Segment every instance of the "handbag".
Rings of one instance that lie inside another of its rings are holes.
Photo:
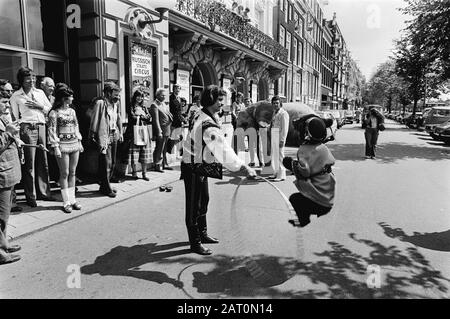
[[[378,124],[378,130],[380,131],[384,131],[385,129],[385,125],[383,123],[379,123],[381,124]]]
[[[133,128],[134,138],[134,144],[137,146],[143,146],[147,145],[148,139],[148,131],[146,125],[141,125],[141,121],[139,116],[136,124]]]

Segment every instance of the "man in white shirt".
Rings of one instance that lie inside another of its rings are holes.
[[[271,130],[271,165],[274,172],[274,175],[270,177],[276,181],[284,181],[286,178],[286,170],[282,164],[282,161],[284,157],[285,144],[288,132],[289,126],[289,114],[282,108],[282,104],[281,99],[277,96],[272,97],[272,104],[275,109],[275,113],[272,121]]]
[[[36,78],[34,72],[30,69],[26,67],[21,67],[17,74],[17,79],[21,88],[13,94],[10,100],[11,107],[14,119],[18,120],[20,124],[20,138],[25,144],[40,145],[38,144],[46,145],[46,116],[52,107],[44,92],[35,88]],[[22,166],[22,178],[27,204],[32,207],[37,207],[36,199],[41,200],[55,200],[51,195],[49,179],[47,155],[45,151],[34,147],[25,147],[24,152],[25,163]]]

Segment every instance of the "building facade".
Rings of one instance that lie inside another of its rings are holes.
[[[169,57],[170,83],[178,83],[182,85],[182,95],[190,102],[193,96],[198,95],[205,86],[212,84],[218,85],[229,91],[226,107],[231,104],[231,100],[236,92],[242,92],[245,97],[250,97],[253,102],[266,99],[274,95],[274,84],[285,71],[288,64],[288,50],[274,40],[270,29],[272,22],[268,13],[272,12],[274,5],[272,0],[245,2],[236,3],[240,6],[247,8],[248,13],[246,17],[234,10],[232,1],[223,2],[208,0],[201,1],[187,0],[179,0],[169,19]]]
[[[333,37],[330,29],[326,19],[323,19],[323,35],[321,47],[322,47],[322,55],[321,90],[321,110],[328,110],[332,108],[333,84],[333,61],[332,54],[333,46],[332,48]]]

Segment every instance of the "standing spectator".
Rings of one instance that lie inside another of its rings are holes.
[[[279,96],[274,96],[272,99],[272,104],[274,107],[274,115],[271,126],[271,157],[272,155],[271,164],[274,174],[268,178],[276,179],[274,181],[284,181],[286,178],[286,170],[282,164],[282,162],[284,155],[285,144],[288,132],[289,124],[289,115],[282,107],[282,102]]]
[[[100,186],[99,192],[110,197],[116,197],[116,190],[112,188],[110,182],[114,169],[116,161],[117,143],[123,141],[122,124],[119,106],[120,93],[121,91],[120,87],[113,82],[105,82],[103,91],[105,96],[95,99],[90,125],[89,140],[93,141],[98,147],[99,154],[98,161],[98,170]]]
[[[81,143],[82,137],[79,130],[78,122],[75,110],[71,107],[73,100],[73,91],[67,86],[59,86],[55,93],[55,100],[52,109],[49,113],[48,133],[49,139],[49,143],[53,149],[59,169],[59,182],[61,189],[61,193],[63,201],[63,208],[66,213],[71,213],[72,209],[81,210],[81,205],[76,202],[75,195],[76,171],[80,152],[83,152],[83,147]]]
[[[152,118],[153,135],[156,142],[155,149],[153,153],[153,161],[155,165],[154,171],[163,173],[163,169],[171,170],[172,168],[167,166],[167,160],[166,156],[167,146],[167,142],[170,135],[171,125],[173,118],[168,106],[164,102],[166,96],[164,88],[157,89],[155,94],[156,98],[154,102],[151,105],[150,110]]]
[[[375,159],[375,151],[377,143],[379,132],[380,125],[384,125],[384,119],[383,115],[372,106],[369,107],[369,111],[364,120],[363,118],[365,129],[365,139],[366,143],[365,150],[365,154],[366,158]]]
[[[200,97],[199,95],[195,95],[193,98],[192,103],[189,107],[187,111],[187,119],[189,120],[193,114],[194,114],[201,109],[200,101]]]
[[[20,138],[25,144],[40,145],[38,144],[46,145],[47,140],[46,133],[46,117],[52,106],[43,91],[35,88],[36,77],[33,71],[27,67],[23,67],[18,70],[17,79],[20,86],[19,90],[13,93],[10,102],[14,118],[20,121]],[[55,201],[51,194],[49,178],[47,155],[45,151],[41,149],[33,147],[26,147],[24,151],[25,162],[22,168],[23,183],[27,204],[32,207],[37,207],[36,199],[40,200]]]
[[[2,97],[10,99],[11,98],[13,93],[14,93],[14,90],[9,80],[4,79],[0,79],[0,94],[2,94]],[[10,105],[8,102],[8,106],[3,115],[7,119],[11,122],[13,121],[13,117]]]
[[[248,97],[244,99],[244,104],[245,108],[248,108],[252,103],[251,99]]]
[[[41,88],[44,92],[51,104],[53,105],[55,98],[53,94],[55,90],[55,84],[52,78],[48,77],[44,77],[40,85]]]
[[[12,254],[14,252],[18,251],[22,248],[17,245],[10,245],[7,236],[7,231],[8,221],[10,214],[12,195],[12,190],[15,184],[19,183],[21,178],[20,159],[18,149],[21,143],[18,138],[19,128],[19,124],[10,122],[7,125],[1,117],[0,120],[0,167],[8,167],[11,169],[4,169],[0,170],[0,264],[5,264],[14,262],[20,260],[20,256]],[[0,101],[0,113],[5,111],[8,99],[3,97]]]
[[[183,137],[182,133],[183,125],[185,124],[186,120],[183,114],[183,107],[181,99],[179,96],[181,90],[181,86],[178,84],[173,84],[173,92],[170,96],[169,101],[169,106],[170,112],[173,117],[172,126],[172,130],[170,138],[168,141],[167,152],[171,153],[173,148],[177,143],[181,142]]]
[[[245,109],[245,106],[243,102],[243,97],[244,97],[243,93],[239,92],[236,95],[235,101],[232,104],[230,109],[232,125],[233,126],[233,130],[236,130],[237,120],[237,116],[239,112]]]
[[[132,176],[134,179],[138,179],[137,174],[137,169],[136,165],[139,161],[141,165],[142,173],[142,179],[149,182],[149,179],[146,175],[147,167],[151,160],[151,143],[148,141],[146,145],[139,146],[135,144],[134,137],[134,126],[138,124],[146,126],[151,122],[151,117],[148,108],[144,106],[144,102],[145,92],[141,89],[137,89],[132,96],[131,106],[129,112],[129,122],[124,135],[124,144],[128,141],[130,146],[129,149],[128,158],[132,168]]]
[[[194,117],[190,119],[188,135],[183,145],[183,156],[181,164],[181,176],[184,181],[185,187],[185,219],[191,250],[196,253],[202,255],[211,255],[211,250],[203,246],[204,243],[219,243],[217,239],[208,235],[207,230],[207,221],[206,216],[208,209],[209,198],[208,183],[208,177],[199,174],[193,170],[193,164],[197,164],[197,160],[202,160],[204,165],[208,165],[203,157],[203,154],[214,154],[214,163],[220,163],[230,170],[236,172],[244,168],[252,178],[256,175],[255,171],[244,163],[234,152],[226,140],[218,122],[217,115],[221,107],[226,92],[215,85],[209,85],[202,93],[201,100],[202,110],[196,113]],[[211,164],[209,157],[207,163]],[[206,147],[209,152],[205,152]]]
[[[2,115],[1,115],[7,125],[13,121],[13,117],[12,112],[9,101],[14,91],[14,90],[11,84],[8,80],[4,79],[0,79],[0,98],[8,99],[7,100],[7,104],[5,99],[5,108]],[[14,186],[12,189],[12,203],[11,212],[20,212],[23,210],[22,207],[18,206],[16,200],[17,197],[16,192]]]

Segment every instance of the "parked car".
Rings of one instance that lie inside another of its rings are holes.
[[[427,116],[424,120],[424,124],[426,132],[429,133],[432,138],[436,139],[436,136],[434,134],[434,127],[439,124],[441,124],[449,120],[450,120],[450,106],[446,106],[444,107],[432,107]]]
[[[353,124],[353,123],[355,120],[355,113],[353,111],[347,110],[345,111],[344,112],[344,124]]]
[[[423,114],[422,112],[416,112],[414,115],[414,117],[411,113],[408,117],[404,118],[404,123],[407,127],[412,128],[417,128],[418,121],[421,121]]]
[[[339,110],[329,110],[325,112],[327,112],[333,115],[337,122],[337,128],[340,129],[344,124],[344,118],[341,114]]]
[[[435,135],[437,140],[444,141],[446,145],[447,144],[450,144],[450,120],[449,120],[445,122],[444,123],[436,125],[434,128],[433,134]]]
[[[333,139],[336,135],[338,128],[338,123],[336,119],[333,114],[329,111],[316,111],[316,114],[320,117],[324,119],[332,119],[333,121],[333,122],[332,126],[328,129],[327,130],[327,139],[333,137]]]

